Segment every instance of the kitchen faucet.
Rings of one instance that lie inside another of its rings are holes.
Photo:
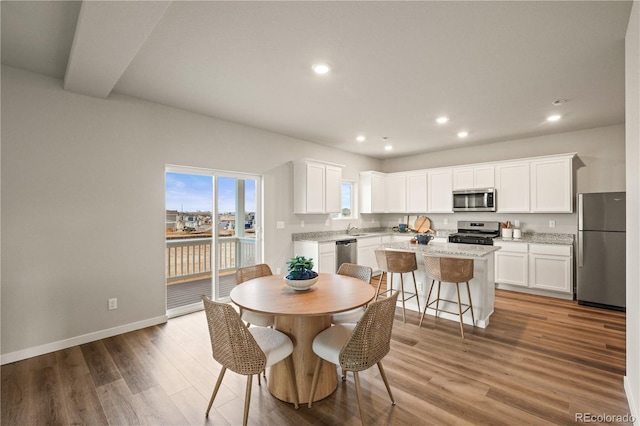
[[[358,228],[354,226],[352,228],[351,223],[349,223],[349,226],[348,224],[346,234],[349,235],[352,230],[357,230]]]

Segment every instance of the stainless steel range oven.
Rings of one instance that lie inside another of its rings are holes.
[[[448,239],[449,242],[454,243],[489,245],[493,245],[493,238],[500,236],[500,222],[494,221],[458,221],[457,226],[457,233],[451,234]]]

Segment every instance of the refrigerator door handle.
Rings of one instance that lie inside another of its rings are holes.
[[[584,241],[583,231],[578,231],[578,267],[580,268],[584,266],[584,253],[583,255],[584,246],[583,239]]]

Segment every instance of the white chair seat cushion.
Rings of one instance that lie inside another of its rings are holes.
[[[357,324],[338,324],[320,332],[314,339],[312,347],[315,354],[324,359],[336,365],[339,365],[339,355],[341,350],[351,335],[356,325]]]
[[[363,308],[357,308],[355,309],[335,314],[332,315],[332,324],[351,323],[357,323],[361,318],[365,311]]]
[[[267,327],[273,325],[275,317],[273,315],[265,314],[247,310],[243,310],[241,316],[242,320],[249,324],[263,327]]]
[[[270,328],[262,327],[250,327],[249,330],[266,356],[266,367],[273,365],[284,359],[292,353],[293,349],[293,344],[290,338],[285,334],[279,331]]]

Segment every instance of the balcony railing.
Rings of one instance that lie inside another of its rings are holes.
[[[183,281],[195,280],[211,276],[212,272],[212,250],[212,238],[194,238],[192,239],[178,239],[166,241],[165,259],[167,284]],[[218,275],[233,273],[237,268],[255,264],[255,237],[219,237],[217,249],[218,269]]]

